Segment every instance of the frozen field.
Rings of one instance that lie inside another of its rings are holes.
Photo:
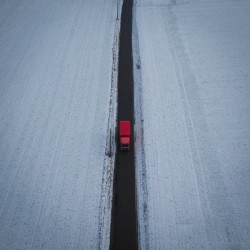
[[[136,92],[136,143],[140,236],[141,249],[250,249],[250,98],[250,1],[208,0],[184,0],[180,1],[148,0],[137,0],[135,4],[134,37],[134,44]]]
[[[0,249],[88,249],[107,248],[109,243],[110,203],[108,185],[112,175],[108,160],[104,158],[108,126],[112,123],[109,115],[110,107],[111,83],[115,76],[112,72],[113,66],[113,46],[117,46],[114,40],[117,27],[116,18],[116,1],[109,0],[105,1],[94,0],[84,1],[54,0],[0,0]]]

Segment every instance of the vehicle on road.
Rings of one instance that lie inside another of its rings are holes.
[[[130,121],[120,121],[119,132],[120,149],[123,151],[128,151],[130,147]]]

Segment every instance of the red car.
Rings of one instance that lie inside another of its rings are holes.
[[[120,121],[119,133],[120,143],[120,148],[122,151],[126,151],[129,150],[130,146],[130,121]]]

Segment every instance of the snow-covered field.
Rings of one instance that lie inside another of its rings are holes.
[[[109,239],[112,172],[112,162],[104,155],[109,129],[115,125],[115,107],[110,106],[110,97],[115,104],[116,91],[110,87],[117,79],[114,71],[117,48],[117,36],[120,22],[116,22],[116,0],[91,0],[87,1],[75,0],[9,0],[0,2],[0,249],[87,249],[108,248]]]
[[[178,0],[174,1],[158,0],[137,0],[135,4],[134,37],[134,44],[136,92],[136,148],[140,241],[141,249],[250,249],[250,103],[250,1],[242,0]]]

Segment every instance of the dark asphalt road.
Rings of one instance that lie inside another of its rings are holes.
[[[111,235],[110,250],[118,249],[123,249],[130,250],[137,249],[137,221],[136,206],[135,183],[134,143],[133,134],[134,114],[133,85],[133,72],[132,49],[132,12],[133,0],[124,0],[121,19],[120,43],[119,56],[118,90],[118,123],[121,120],[131,120],[132,138],[130,151],[126,152],[121,152],[118,145],[116,160],[114,186],[114,195],[112,213]],[[117,123],[117,129],[119,127]]]

